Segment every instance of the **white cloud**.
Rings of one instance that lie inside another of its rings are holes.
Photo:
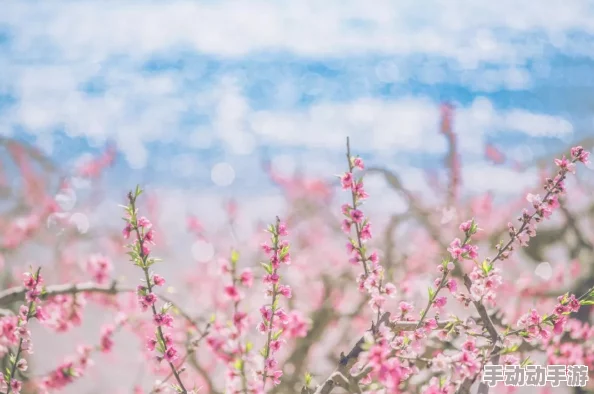
[[[430,100],[410,98],[392,102],[375,99],[362,99],[344,103],[323,103],[301,111],[286,111],[282,112],[256,111],[251,118],[251,125],[254,132],[262,136],[264,140],[280,144],[343,149],[346,135],[351,136],[353,146],[360,150],[381,150],[406,148],[412,151],[431,152],[441,152],[445,147],[443,141],[426,139],[430,135],[435,135],[438,123],[438,109]]]
[[[513,169],[504,167],[496,167],[483,163],[475,163],[463,167],[462,172],[463,189],[472,195],[489,191],[493,191],[495,195],[500,197],[511,196],[517,196],[520,191],[524,190],[524,188],[534,186],[538,184],[534,181],[538,179],[538,172],[534,170],[519,172]]]
[[[530,113],[525,111],[513,110],[507,113],[501,121],[502,124],[509,129],[521,132],[531,136],[539,137],[564,137],[573,133],[573,125],[567,120],[560,117],[556,117],[548,115]]]
[[[213,125],[220,139],[236,154],[250,154],[255,148],[256,142],[254,138],[246,129],[246,117],[250,109],[246,99],[241,93],[236,81],[225,79],[221,84],[215,95],[216,104]]]
[[[350,136],[355,147],[361,151],[388,151],[429,153],[440,154],[446,151],[446,140],[439,135],[440,116],[438,104],[426,98],[409,97],[391,101],[378,99],[362,99],[344,103],[324,103],[299,111],[257,111],[250,114],[252,130],[267,142],[282,145],[292,145],[333,149],[343,149],[346,136]],[[495,109],[490,101],[484,98],[478,98],[468,107],[459,107],[454,114],[454,129],[458,137],[460,147],[463,152],[482,152],[485,134],[503,131],[513,131],[531,136],[558,137],[573,133],[573,128],[570,122],[564,118],[517,109],[504,111]]]
[[[396,55],[427,54],[455,60],[463,69],[473,69],[482,61],[512,66],[532,57],[541,55],[545,41],[550,41],[561,50],[576,50],[565,37],[571,32],[580,31],[590,34],[594,32],[594,11],[589,0],[549,0],[544,8],[539,0],[517,2],[512,0],[488,1],[453,0],[403,1],[378,0],[371,5],[365,1],[355,0],[345,1],[329,0],[322,3],[312,0],[296,2],[255,0],[249,2],[226,0],[214,2],[177,1],[161,2],[140,2],[100,1],[25,3],[13,2],[6,6],[0,20],[16,26],[18,49],[25,50],[38,47],[40,38],[50,40],[60,48],[66,59],[104,59],[111,54],[142,55],[179,46],[190,47],[200,52],[222,55],[239,56],[262,50],[286,50],[303,56],[327,56],[376,52]],[[586,45],[582,52],[592,52],[591,46]],[[536,33],[532,39],[527,33]]]
[[[94,142],[114,139],[133,167],[140,168],[145,166],[150,155],[145,143],[154,141],[183,143],[190,147],[207,148],[218,140],[231,154],[251,154],[257,144],[343,150],[346,136],[350,136],[354,148],[361,152],[389,153],[398,152],[441,154],[447,150],[446,140],[439,133],[440,117],[438,103],[424,97],[404,97],[392,100],[365,98],[342,102],[322,101],[309,107],[271,110],[258,110],[251,107],[237,80],[224,78],[214,87],[201,92],[188,94],[175,74],[144,76],[122,70],[106,73],[105,78],[108,89],[104,96],[89,96],[79,90],[79,81],[89,77],[84,72],[72,73],[67,66],[57,67],[24,67],[14,82],[20,99],[15,110],[2,120],[5,126],[22,125],[36,134],[46,134],[56,128],[64,128],[68,136],[85,136]],[[532,136],[563,137],[573,134],[572,124],[564,118],[516,109],[498,111],[488,99],[479,97],[469,106],[456,108],[454,125],[462,152],[482,152],[485,134],[510,131]],[[180,128],[180,119],[185,110],[195,110],[210,114],[212,122],[191,131]]]
[[[24,66],[16,72],[13,82],[18,101],[15,109],[11,109],[0,120],[0,129],[5,133],[15,126],[21,126],[36,135],[49,133],[62,128],[69,137],[86,137],[91,141],[102,143],[109,139],[114,139],[133,167],[141,168],[147,163],[148,153],[144,144],[151,141],[165,142],[174,136],[181,115],[188,105],[180,94],[172,76],[144,76],[119,70],[106,75],[106,84],[111,87],[104,96],[90,96],[79,90],[80,84],[92,75],[83,68],[63,65],[50,67],[38,66]]]
[[[570,32],[594,33],[594,18],[586,0],[570,2],[550,0],[545,8],[536,0],[522,2],[502,1],[430,0],[425,2],[377,0],[372,6],[362,1],[250,1],[225,0],[216,2],[172,1],[91,1],[30,3],[9,2],[4,7],[0,20],[13,28],[10,58],[0,60],[6,71],[0,78],[1,91],[13,89],[19,101],[15,108],[0,119],[0,134],[19,124],[39,135],[45,133],[45,143],[50,140],[49,130],[63,127],[68,136],[87,136],[96,144],[114,138],[133,167],[144,167],[150,155],[144,143],[154,141],[183,141],[187,146],[208,149],[218,140],[233,154],[252,154],[258,143],[267,142],[279,145],[343,149],[346,134],[360,150],[383,152],[399,151],[442,153],[447,146],[437,132],[439,115],[436,103],[424,98],[403,98],[389,101],[376,98],[361,98],[346,102],[330,101],[340,81],[327,81],[310,72],[297,79],[271,77],[271,84],[278,90],[273,112],[253,109],[241,90],[242,80],[223,79],[220,85],[197,92],[186,87],[184,78],[204,73],[205,69],[142,76],[134,67],[156,52],[182,48],[208,54],[239,57],[268,50],[282,50],[306,57],[358,56],[378,53],[390,56],[369,74],[347,82],[354,97],[363,97],[373,81],[401,82],[416,71],[420,80],[430,84],[445,80],[447,67],[459,68],[460,82],[487,91],[502,88],[514,89],[530,87],[530,75],[523,65],[527,58],[541,59],[547,40],[562,51],[577,51],[565,37]],[[563,118],[519,110],[499,111],[484,99],[477,99],[471,106],[456,111],[456,129],[462,151],[481,151],[485,134],[506,130],[533,136],[565,137],[573,133],[573,125]],[[181,131],[179,122],[185,111],[198,109],[211,117],[212,124]],[[91,97],[79,91],[80,84],[100,74],[107,88],[104,96]],[[302,92],[317,95],[318,104],[302,111],[295,106]],[[427,61],[411,72],[407,55],[427,55]],[[24,65],[40,53],[55,58],[54,62]],[[498,67],[474,71],[482,62],[491,62]],[[109,59],[123,55],[125,62],[109,63]],[[214,79],[225,77],[221,71]]]

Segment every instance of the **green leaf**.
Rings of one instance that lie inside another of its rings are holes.
[[[282,329],[280,330],[276,333],[273,335],[273,339],[276,340],[279,338],[283,331]]]
[[[531,365],[532,364],[532,360],[531,362],[529,355],[525,360],[524,359],[520,365],[521,368],[523,368],[527,365]]]
[[[243,367],[243,360],[239,359],[237,359],[234,364],[234,368],[239,371],[241,371]]]
[[[429,299],[432,300],[433,300],[434,294],[435,296],[435,292],[432,287],[429,287],[428,290]]]
[[[594,305],[594,300],[582,300],[581,302],[580,300],[580,305]]]
[[[487,274],[493,269],[493,263],[490,263],[486,260],[484,260],[481,265],[481,268],[484,273]]]
[[[306,372],[305,375],[305,384],[308,388],[311,383],[312,379],[312,375],[308,372]]]
[[[249,341],[246,344],[246,352],[247,352],[251,351],[253,347],[253,343]]]
[[[231,262],[234,267],[237,263],[239,259],[239,254],[236,250],[232,250],[231,255]]]
[[[273,269],[271,264],[261,263],[260,263],[264,269],[265,269],[268,274],[272,274],[272,271]]]
[[[563,305],[565,305],[568,301],[568,293],[565,293],[561,301],[559,302]]]
[[[519,347],[520,346],[516,344],[516,345],[506,348],[500,353],[502,354],[506,354],[513,353],[517,351]]]

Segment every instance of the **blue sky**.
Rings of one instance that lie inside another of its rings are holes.
[[[120,184],[144,182],[236,193],[260,189],[267,184],[260,170],[260,160],[266,157],[287,173],[296,167],[329,177],[342,168],[345,135],[350,135],[356,150],[373,163],[406,169],[439,166],[447,144],[438,131],[438,104],[442,99],[456,103],[456,129],[468,171],[495,171],[496,176],[506,175],[483,161],[484,142],[492,142],[518,159],[534,158],[592,133],[594,70],[594,4],[590,1],[533,1],[433,0],[323,1],[82,1],[6,1],[0,16],[0,134],[36,143],[64,165],[85,153],[97,151],[108,139],[116,142],[120,150],[119,161],[110,176]],[[233,169],[233,182],[225,189],[212,180],[214,165],[227,162]]]

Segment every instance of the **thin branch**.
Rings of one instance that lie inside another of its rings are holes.
[[[136,288],[126,287],[121,287],[117,286],[117,282],[113,281],[110,285],[101,285],[94,282],[89,282],[70,284],[53,285],[46,287],[44,292],[40,298],[45,299],[59,295],[74,295],[82,293],[95,293],[112,295],[132,292],[136,292]],[[23,286],[18,286],[0,292],[0,306],[4,306],[9,305],[20,300],[24,297],[27,290]],[[180,314],[185,319],[194,327],[198,330],[198,337],[204,336],[205,332],[200,330],[195,320],[186,312],[178,306],[167,297],[156,293],[157,297],[166,302],[170,302]],[[10,310],[4,309],[0,309],[0,316],[12,314]]]
[[[125,287],[118,287],[115,281],[108,285],[100,285],[93,282],[89,282],[74,284],[70,284],[54,285],[46,287],[42,299],[59,295],[68,294],[72,295],[80,293],[92,293],[115,294],[129,292],[135,292],[137,289]],[[0,305],[4,306],[14,303],[24,297],[26,290],[23,286],[15,287],[0,292]]]

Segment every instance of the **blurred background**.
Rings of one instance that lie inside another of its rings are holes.
[[[167,260],[156,270],[171,282],[167,293],[194,316],[210,317],[214,310],[224,310],[212,278],[219,275],[218,259],[228,257],[231,246],[240,250],[243,264],[257,266],[263,226],[279,214],[295,228],[295,260],[291,273],[297,304],[311,317],[324,306],[323,292],[346,291],[347,284],[335,284],[337,276],[357,274],[343,250],[345,239],[339,232],[341,194],[335,176],[346,170],[345,139],[350,135],[351,149],[367,161],[366,187],[371,197],[364,211],[376,222],[375,242],[405,299],[415,299],[418,283],[430,283],[434,267],[462,221],[477,215],[480,227],[493,231],[493,238],[485,238],[484,257],[525,205],[526,192],[540,193],[543,176],[552,172],[552,160],[578,144],[594,149],[594,71],[594,3],[588,0],[562,1],[382,1],[84,1],[7,1],[0,3],[0,223],[2,290],[10,287],[30,264],[43,266],[49,283],[92,280],[87,268],[89,254],[106,254],[114,266],[109,275],[120,284],[135,287],[140,276],[126,260],[120,234],[126,193],[139,183],[147,192],[141,207],[158,227],[157,254]],[[592,283],[592,230],[594,167],[591,163],[570,181],[570,201],[518,260],[509,277],[522,279],[501,296],[521,312],[551,295],[541,289],[579,290]],[[132,332],[121,332],[114,353],[99,357],[90,377],[76,382],[66,392],[127,393],[154,380],[136,349],[143,347]],[[82,323],[60,335],[40,326],[34,335],[49,339],[36,341],[35,374],[51,370],[81,342],[97,343],[99,325],[107,321],[105,300],[87,305]],[[345,336],[333,342],[320,334],[320,345],[302,358],[315,358],[352,343],[367,326],[364,318],[359,328],[345,327]],[[320,300],[299,296],[299,289],[319,284]],[[327,366],[311,372],[320,379],[332,366],[331,355]],[[358,300],[355,295],[336,301],[347,308]],[[291,365],[302,376],[306,369],[302,360]],[[319,331],[346,321],[338,316]]]

